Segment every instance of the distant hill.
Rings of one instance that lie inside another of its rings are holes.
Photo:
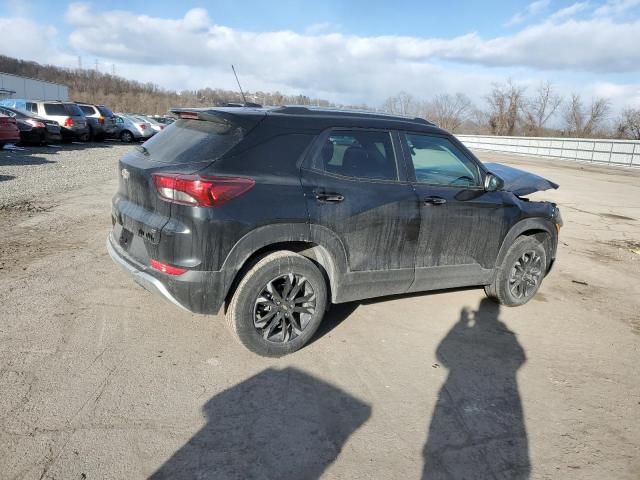
[[[115,111],[128,112],[137,112],[149,114],[165,114],[170,107],[188,106],[192,107],[221,105],[231,102],[243,102],[239,92],[213,88],[208,88],[197,90],[184,90],[179,92],[163,89],[152,83],[143,83],[118,76],[86,69],[69,69],[22,60],[0,55],[0,72],[68,85],[70,99],[79,102],[105,104]],[[302,95],[286,95],[279,92],[245,92],[248,101],[270,105],[318,105],[328,107],[337,106],[326,100],[311,99]]]

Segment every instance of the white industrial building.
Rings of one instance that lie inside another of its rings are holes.
[[[68,87],[64,85],[28,78],[0,72],[0,100],[9,98],[43,100],[54,100],[67,101],[69,98]]]

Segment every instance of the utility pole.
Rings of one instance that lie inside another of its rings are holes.
[[[112,76],[115,76],[116,74],[116,70],[115,65],[116,64],[112,63],[112,67],[111,70]]]
[[[81,70],[82,70],[82,58],[79,54],[77,58],[78,60],[78,69]]]
[[[99,62],[97,58],[95,60],[95,71],[98,72],[99,64]]]

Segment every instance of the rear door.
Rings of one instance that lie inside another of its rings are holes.
[[[336,293],[338,301],[405,292],[413,281],[415,252],[419,229],[419,213],[414,192],[396,163],[398,145],[389,131],[362,129],[333,129],[321,135],[314,147],[310,162],[302,170],[302,182],[312,228],[328,229],[344,247],[348,263],[344,286]]]
[[[483,186],[483,173],[478,162],[465,152],[453,138],[443,135],[406,132],[399,134],[411,180],[419,200],[421,224],[415,260],[416,272],[411,291],[416,291],[481,284],[488,280],[495,262],[501,242],[509,226],[509,217],[517,213],[517,207],[510,202],[503,192],[486,192]]]

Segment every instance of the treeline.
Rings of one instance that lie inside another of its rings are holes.
[[[62,84],[69,87],[69,96],[72,101],[105,104],[115,111],[130,112],[139,112],[149,114],[166,114],[169,108],[187,106],[193,107],[204,106],[216,106],[243,101],[239,92],[215,88],[175,91],[161,88],[154,83],[144,83],[89,69],[68,69],[50,65],[43,65],[35,62],[20,60],[0,55],[0,72],[12,74]],[[317,105],[327,107],[343,107],[323,99],[316,99],[303,95],[288,95],[278,92],[258,92],[245,92],[248,101],[265,105]]]
[[[510,81],[493,84],[490,92],[485,98],[482,106],[475,105],[465,94],[442,94],[424,102],[403,91],[389,98],[383,103],[383,110],[395,114],[427,118],[443,128],[456,133],[485,134],[511,136],[558,136],[588,138],[615,138],[640,139],[640,109],[629,107],[617,115],[613,115],[610,99],[604,98],[594,98],[587,100],[575,92],[564,99],[551,82],[543,82],[530,92],[523,86]]]
[[[585,99],[574,93],[564,99],[551,82],[544,82],[530,90],[510,80],[492,85],[492,89],[479,106],[463,94],[441,94],[425,101],[405,92],[389,97],[380,108],[391,114],[426,118],[454,133],[506,135],[627,138],[640,139],[640,109],[628,107],[614,117],[609,99],[605,98]],[[243,102],[239,92],[215,88],[175,91],[161,88],[154,83],[144,83],[89,69],[69,69],[20,60],[0,55],[0,72],[8,73],[68,85],[70,98],[75,101],[106,104],[115,111],[165,114],[172,107],[220,106],[225,104]],[[366,105],[339,105],[324,99],[316,99],[301,95],[288,95],[278,92],[259,92],[246,92],[247,101],[267,105],[316,105],[326,107],[351,108],[374,110]]]

